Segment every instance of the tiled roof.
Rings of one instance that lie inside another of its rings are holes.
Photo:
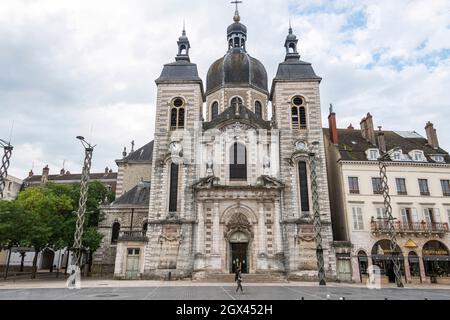
[[[386,149],[391,150],[398,147],[402,150],[403,154],[407,154],[414,150],[423,150],[429,163],[435,163],[430,157],[430,155],[444,155],[445,163],[450,163],[450,157],[447,151],[446,151],[441,148],[435,149],[429,145],[427,139],[414,132],[409,132],[409,134],[406,132],[382,131],[385,135]],[[365,139],[361,136],[361,130],[351,129],[338,129],[338,146],[341,157],[342,160],[355,161],[369,161],[366,155],[366,151],[371,148],[379,148]],[[324,128],[324,134],[329,137],[329,128]]]
[[[111,204],[112,206],[119,205],[140,205],[149,206],[150,191],[151,185],[149,182],[142,182],[127,192],[117,199]]]
[[[153,159],[153,153],[154,141],[152,141],[135,151],[131,153],[124,158],[118,161],[150,161],[150,163]]]

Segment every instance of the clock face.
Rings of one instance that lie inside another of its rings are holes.
[[[298,141],[295,146],[298,151],[302,151],[306,150],[307,146],[305,142],[301,141]]]

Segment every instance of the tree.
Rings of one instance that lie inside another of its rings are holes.
[[[33,247],[35,254],[33,261],[32,278],[35,279],[37,268],[37,260],[39,252],[45,248],[53,248],[62,242],[61,240],[64,236],[65,218],[70,218],[73,210],[73,201],[67,194],[57,194],[51,188],[43,187],[30,188],[20,193],[16,202],[25,211],[26,231],[24,235],[24,242]]]

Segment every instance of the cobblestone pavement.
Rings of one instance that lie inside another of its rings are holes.
[[[79,290],[72,290],[61,288],[5,288],[0,291],[0,300],[111,300],[301,300],[302,296],[306,300],[339,300],[342,296],[347,300],[400,300],[450,300],[450,289],[416,289],[408,288],[402,289],[390,288],[375,290],[359,287],[336,287],[301,286],[290,284],[249,285],[244,287],[244,293],[235,293],[235,286],[228,284],[194,285],[176,286],[175,282],[173,286],[123,287],[110,287],[104,286],[83,288]]]

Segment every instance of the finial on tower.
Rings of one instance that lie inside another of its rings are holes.
[[[230,3],[235,4],[236,8],[235,10],[235,14],[233,19],[235,22],[239,22],[240,21],[240,17],[238,9],[238,4],[242,3],[242,1],[235,0]]]

